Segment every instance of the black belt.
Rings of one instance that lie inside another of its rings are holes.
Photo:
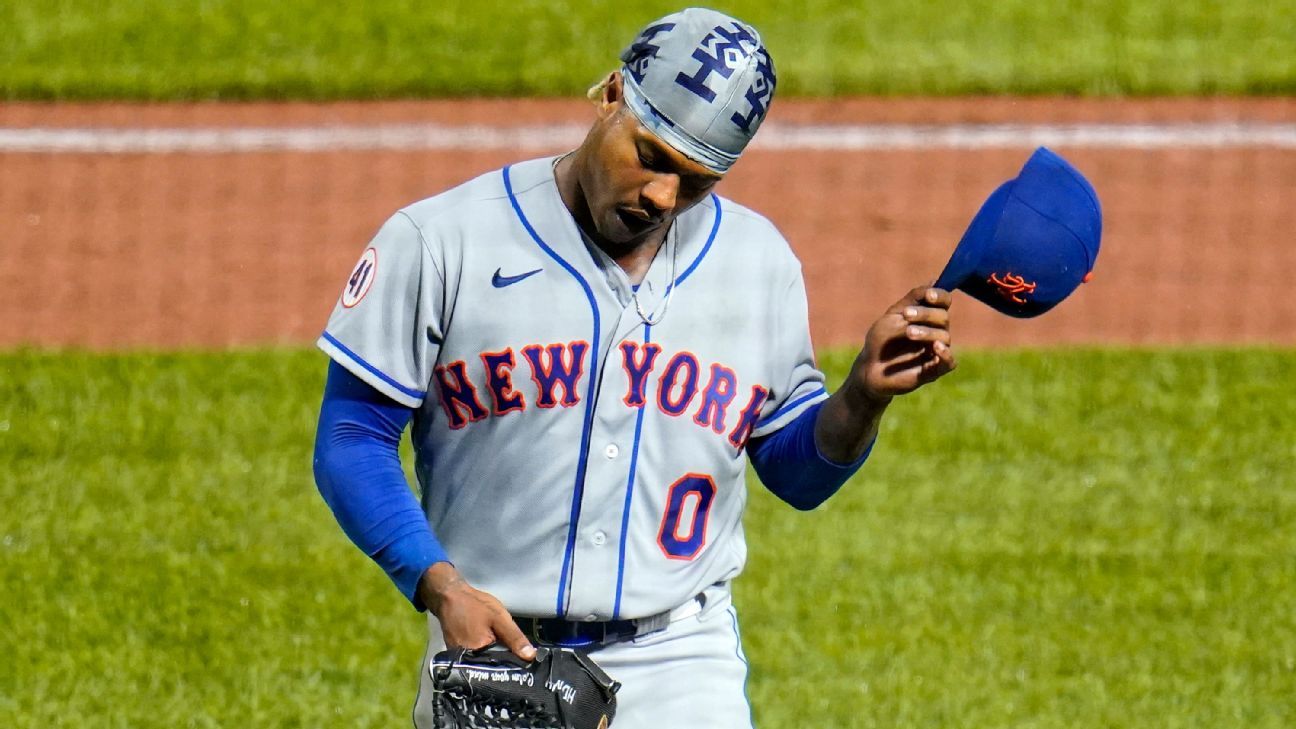
[[[604,645],[634,638],[641,634],[636,620],[621,620],[594,622],[571,621],[558,618],[537,618],[515,617],[515,621],[527,637],[535,643],[565,647],[587,647],[595,645]]]
[[[643,618],[606,621],[573,621],[560,618],[539,618],[514,616],[515,621],[525,635],[534,643],[565,647],[581,647],[602,646],[665,630],[675,616],[696,615],[705,603],[703,595],[698,596],[679,608]]]

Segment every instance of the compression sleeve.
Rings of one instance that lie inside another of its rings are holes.
[[[415,594],[418,581],[427,568],[438,561],[448,561],[402,471],[398,449],[401,434],[412,417],[412,410],[390,399],[336,363],[330,362],[314,449],[314,474],[319,491],[347,536],[382,568],[416,609],[425,609]]]
[[[823,405],[823,400],[800,413],[796,419],[769,435],[751,439],[747,446],[748,455],[762,483],[778,497],[799,510],[814,509],[835,493],[867,460],[875,442],[869,444],[862,456],[852,463],[838,464],[823,456],[815,441],[815,425],[819,411]]]

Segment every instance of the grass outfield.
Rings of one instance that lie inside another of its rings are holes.
[[[607,69],[635,31],[654,18],[681,7],[678,2],[595,3],[482,0],[430,3],[413,0],[385,0],[363,3],[321,3],[316,0],[207,0],[198,3],[169,0],[47,0],[0,2],[0,99],[318,99],[514,95],[578,96]],[[757,0],[713,3],[757,25],[774,51],[783,94],[814,96],[841,94],[1286,94],[1296,92],[1296,4],[1288,0],[1101,0],[1083,1],[991,0],[919,2],[908,0],[807,0],[795,3]]]
[[[895,403],[875,458],[845,491],[816,513],[795,513],[755,487],[747,523],[752,558],[736,589],[752,671],[750,690],[761,729],[820,727],[1291,727],[1296,719],[1296,399],[1296,351],[964,352],[960,371],[938,386]],[[0,727],[405,726],[424,626],[382,574],[345,540],[313,488],[308,454],[325,359],[315,351],[188,355],[0,354]],[[849,354],[824,359],[839,375]]]

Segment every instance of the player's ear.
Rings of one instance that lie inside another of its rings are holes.
[[[601,118],[607,118],[616,113],[619,109],[623,102],[623,82],[619,72],[613,70],[601,85],[602,89],[601,97],[599,101],[599,114]]]

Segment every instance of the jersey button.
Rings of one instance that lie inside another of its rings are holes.
[[[609,460],[614,459],[619,455],[619,447],[615,444],[608,444],[604,451],[605,455]]]
[[[606,534],[601,531],[596,531],[591,537],[592,543],[596,546],[603,546],[607,540]]]

